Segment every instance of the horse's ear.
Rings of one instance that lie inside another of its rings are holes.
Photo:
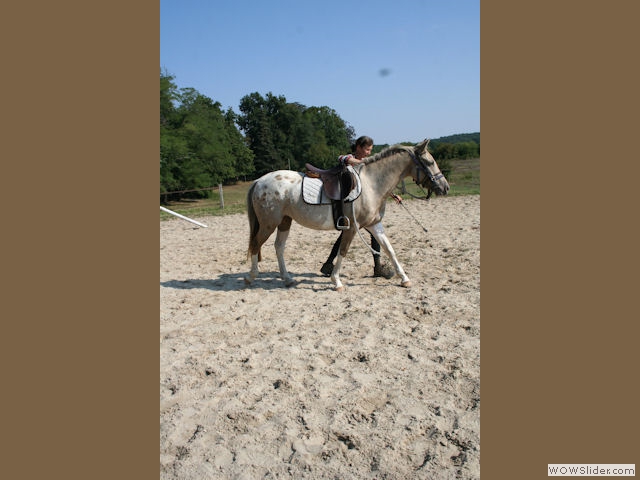
[[[430,140],[429,139],[425,139],[420,143],[415,146],[415,151],[419,153],[419,154],[423,152],[427,147],[428,144]]]

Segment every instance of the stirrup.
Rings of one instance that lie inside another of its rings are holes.
[[[348,217],[344,216],[340,216],[337,220],[336,224],[336,228],[339,230],[348,230],[350,227],[350,221]],[[344,225],[345,220],[346,221],[346,225]]]

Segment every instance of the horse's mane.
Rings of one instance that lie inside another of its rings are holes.
[[[380,152],[372,156],[364,158],[362,162],[364,165],[378,161],[400,152],[401,151],[407,151],[413,148],[403,145],[397,144],[386,148]]]

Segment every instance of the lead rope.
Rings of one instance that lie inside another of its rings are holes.
[[[403,206],[403,207],[416,222],[423,230],[424,232],[428,232],[427,228],[422,225],[418,220],[408,209],[404,204],[402,200],[401,199],[398,203]]]
[[[374,250],[366,241],[361,232],[360,227],[356,219],[355,210],[355,205],[353,205],[353,221],[356,228],[359,236],[364,245],[372,252],[372,254],[381,256],[381,253]],[[426,234],[428,231],[408,209],[405,205],[401,199],[398,203],[403,206],[403,207],[420,227],[421,227]]]
[[[374,250],[366,241],[361,232],[360,227],[356,219],[355,210],[355,204],[352,204],[353,220],[355,226],[357,230],[359,236],[363,243],[372,253],[372,254],[381,256],[381,253]],[[404,204],[401,199],[398,203],[403,206],[403,207],[409,214],[414,220],[423,230],[426,234],[428,232],[427,228],[422,225],[418,220],[408,209]]]

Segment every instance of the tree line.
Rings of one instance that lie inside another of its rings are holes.
[[[190,88],[179,89],[170,75],[161,74],[160,79],[160,192],[163,200],[202,196],[207,193],[193,191],[226,182],[230,179],[252,174],[255,170],[253,161],[254,155],[236,126],[236,114],[231,110],[223,111],[220,104]]]
[[[443,137],[441,137],[430,142],[429,149],[436,160],[479,158],[480,156],[480,133],[459,134]]]
[[[201,94],[192,88],[179,88],[175,82],[175,77],[165,72],[160,73],[160,187],[161,201],[203,197],[209,194],[206,189],[215,185],[253,179],[276,169],[304,170],[304,163],[312,159],[314,165],[325,168],[335,165],[338,156],[348,151],[355,140],[355,130],[328,106],[317,107],[288,102],[285,97],[268,93],[264,96],[254,92],[241,98],[238,114],[231,109],[223,111],[221,104]],[[431,142],[429,148],[436,159],[479,157],[479,134],[445,137]],[[383,149],[386,145],[375,145],[374,153]]]

